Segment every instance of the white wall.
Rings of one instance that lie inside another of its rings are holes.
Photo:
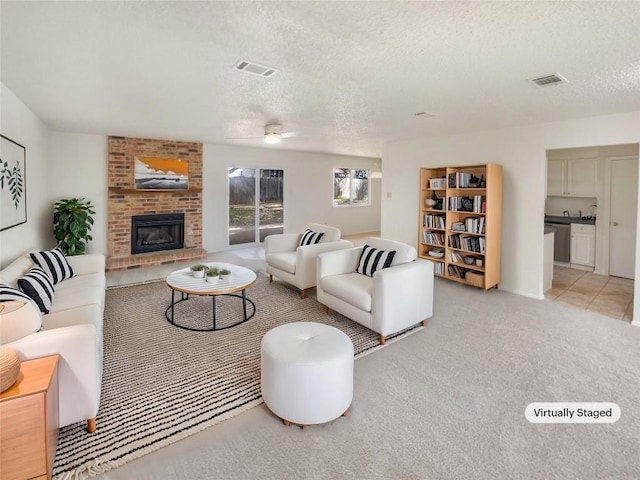
[[[280,168],[285,169],[285,230],[298,231],[310,222],[327,223],[339,227],[345,234],[378,231],[380,227],[380,179],[371,180],[372,206],[335,208],[331,207],[332,191],[332,167],[358,167],[374,169],[375,158],[368,158],[205,144],[203,162],[203,247],[210,252],[228,249],[228,197],[227,176],[228,168],[233,166]],[[28,169],[30,193],[34,176],[41,185],[35,190],[39,193],[38,212],[42,220],[41,239],[16,250],[5,247],[6,232],[2,232],[2,259],[11,260],[20,253],[36,248],[51,248],[54,243],[51,227],[53,203],[62,198],[85,197],[91,200],[96,210],[92,232],[93,239],[88,245],[88,253],[107,253],[107,136],[54,132],[49,132],[48,136],[47,157],[45,164],[31,175]],[[15,246],[25,245],[22,234],[18,234]],[[24,236],[30,241],[34,235],[28,231]],[[42,173],[50,165],[48,176]],[[3,97],[3,115],[5,103]]]
[[[285,173],[285,232],[301,231],[308,223],[325,223],[340,228],[343,234],[347,234],[378,231],[380,227],[380,179],[371,180],[371,194],[372,202],[371,206],[345,207],[332,207],[333,167],[374,168],[375,158],[353,157],[313,153],[205,144],[203,150],[203,246],[209,253],[228,249],[228,169],[232,167],[249,167],[283,169]]]
[[[107,253],[107,140],[106,136],[51,132],[49,162],[54,167],[50,168],[48,197],[52,205],[58,200],[76,197],[84,197],[92,202],[96,213],[93,217],[94,223],[91,233],[93,240],[87,244],[87,253]]]
[[[31,250],[49,248],[53,246],[52,221],[53,210],[47,192],[49,184],[48,174],[49,132],[45,124],[4,85],[0,83],[0,133],[6,137],[20,144],[26,148],[26,191],[27,223],[0,232],[0,268],[4,267],[16,257]]]
[[[380,227],[380,179],[372,180],[372,206],[335,208],[331,206],[332,192],[332,167],[351,167],[374,168],[375,159],[310,153],[205,144],[203,148],[203,248],[210,252],[228,249],[228,189],[227,182],[228,168],[234,166],[280,168],[285,169],[285,230],[298,231],[311,222],[327,223],[339,227],[345,234],[378,231]],[[18,254],[33,248],[51,248],[54,243],[51,224],[54,202],[62,198],[85,197],[91,200],[96,210],[92,232],[93,239],[88,245],[88,253],[107,253],[107,136],[54,132],[49,132],[46,164],[29,176],[28,188],[31,193],[33,176],[42,184],[36,191],[40,192],[39,213],[42,218],[42,232],[39,241],[17,250],[5,249],[5,232],[2,232],[2,258],[10,261]],[[26,245],[20,234],[15,246]],[[31,241],[32,234],[28,231],[24,237]],[[42,174],[48,164],[49,176]]]
[[[550,149],[632,143],[640,142],[640,111],[628,113],[460,135],[398,142],[385,145],[383,156],[382,202],[381,209],[381,235],[417,245],[418,225],[419,168],[486,163],[495,163],[503,165],[502,279],[499,288],[537,298],[543,298],[543,225],[546,185],[546,151]],[[640,298],[640,282],[636,282],[636,299]],[[387,199],[387,191],[393,196]],[[640,253],[640,241],[636,247]]]

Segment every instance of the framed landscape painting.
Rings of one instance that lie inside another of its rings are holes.
[[[188,190],[188,160],[184,160],[175,158],[153,157],[135,157],[135,189],[142,190]]]
[[[26,151],[25,147],[17,143],[0,134],[0,232],[18,225],[26,223],[27,219],[26,198]]]

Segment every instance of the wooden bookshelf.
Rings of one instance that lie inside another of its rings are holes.
[[[418,248],[418,256],[433,262],[436,276],[481,288],[485,290],[498,286],[500,278],[502,196],[502,166],[494,164],[481,164],[450,167],[422,168],[420,172],[420,208]],[[427,201],[435,194],[438,199],[437,205],[428,205]],[[443,256],[439,258],[433,256],[433,251],[442,252]],[[464,259],[473,259],[473,264],[466,264]]]

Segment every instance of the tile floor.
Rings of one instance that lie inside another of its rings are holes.
[[[545,292],[545,298],[553,301],[566,303],[583,309],[597,312],[615,318],[631,322],[632,316],[634,281],[629,279],[608,276],[566,267],[554,266],[554,276],[551,289]]]

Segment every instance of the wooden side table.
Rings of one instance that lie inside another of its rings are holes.
[[[2,480],[51,479],[53,463],[57,445],[59,427],[58,408],[58,354],[47,357],[24,361],[21,365],[21,371],[15,384],[0,395],[0,469]]]

